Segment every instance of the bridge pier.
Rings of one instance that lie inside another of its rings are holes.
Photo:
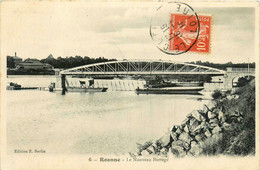
[[[65,94],[67,90],[66,85],[66,75],[62,74],[61,77],[61,83],[62,91],[62,95],[66,95]]]
[[[232,89],[233,87],[233,82],[236,77],[254,76],[255,76],[255,69],[253,68],[250,69],[246,68],[227,68],[226,76],[225,74],[224,77],[224,84],[225,82],[224,86],[226,90]]]

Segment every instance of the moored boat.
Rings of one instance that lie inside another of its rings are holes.
[[[9,82],[6,88],[6,90],[35,90],[39,88],[37,87],[23,87],[19,84],[11,82]]]
[[[165,80],[162,78],[158,76],[157,76],[155,80],[150,80],[146,81],[146,86],[149,88],[160,88],[177,87],[202,87],[204,86],[204,82],[198,81],[179,81],[177,80],[173,81]]]
[[[9,82],[6,88],[8,90],[20,90],[22,88],[20,84],[15,83],[11,82]]]
[[[175,83],[176,87],[203,87],[204,86],[204,82],[177,82]]]
[[[139,88],[135,90],[137,94],[199,94],[199,91],[203,90],[205,88],[201,87],[170,87],[168,88],[153,88],[139,89]]]
[[[68,92],[106,92],[108,88],[101,88],[87,87],[67,87]]]

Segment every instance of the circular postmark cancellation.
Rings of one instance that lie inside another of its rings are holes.
[[[200,26],[198,17],[194,10],[188,5],[184,3],[178,2],[169,2],[161,6],[157,9],[152,18],[150,28],[150,35],[153,40],[158,48],[165,53],[173,55],[176,55],[184,53],[190,50],[191,48],[196,42],[198,38],[200,30]]]

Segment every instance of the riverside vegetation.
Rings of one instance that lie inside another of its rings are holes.
[[[187,115],[186,119],[179,125],[174,125],[170,131],[157,140],[149,141],[142,145],[137,143],[138,149],[137,153],[130,153],[131,157],[146,156],[153,156],[157,155],[166,157],[172,154],[177,157],[191,156],[220,155],[236,155],[238,156],[255,155],[255,80],[252,80],[249,84],[239,89],[233,93],[229,91],[220,95],[218,94],[213,94],[213,99],[206,105],[204,105],[203,110],[195,110]]]

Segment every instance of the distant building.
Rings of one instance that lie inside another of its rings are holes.
[[[40,61],[36,61],[35,60],[31,61],[22,62],[18,64],[17,63],[16,69],[29,70],[45,70],[49,71],[54,69],[54,67],[49,64],[45,63],[41,63]]]
[[[46,70],[54,70],[54,67],[51,65],[47,63],[43,63],[43,69]]]
[[[15,66],[20,63],[22,62],[22,58],[21,58],[16,55],[16,51],[15,53],[15,56],[10,56],[11,59],[12,57],[14,64],[15,62]]]

